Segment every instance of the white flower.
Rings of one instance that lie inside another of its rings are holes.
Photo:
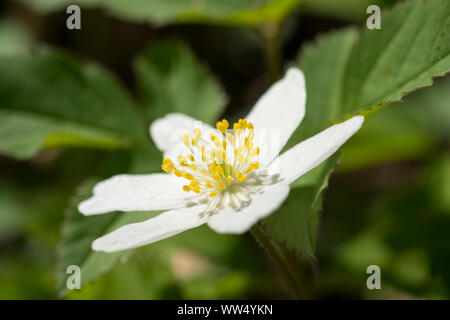
[[[112,252],[142,246],[171,236],[206,223],[216,232],[238,234],[246,232],[251,226],[277,209],[287,197],[290,189],[289,184],[328,158],[360,128],[364,120],[363,116],[356,116],[342,123],[337,124],[298,144],[279,156],[278,154],[303,119],[306,99],[304,76],[300,70],[291,68],[283,79],[274,84],[258,101],[246,119],[239,120],[230,132],[227,120],[218,121],[216,129],[182,114],[169,114],[151,125],[150,132],[155,144],[165,155],[162,168],[166,173],[142,175],[118,175],[97,184],[94,189],[92,197],[79,205],[79,211],[86,215],[100,214],[113,211],[135,211],[168,210],[153,218],[143,222],[126,225],[94,241],[91,248],[98,251]]]

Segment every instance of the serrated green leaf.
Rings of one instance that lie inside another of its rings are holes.
[[[281,208],[262,221],[262,225],[267,234],[273,239],[285,245],[288,249],[292,249],[313,257],[319,226],[319,211],[321,208],[321,194],[328,184],[328,179],[339,158],[338,154],[335,154],[316,168],[295,182],[296,186],[293,186],[287,199]]]
[[[411,0],[398,5],[392,10],[382,12],[381,30],[370,30],[366,27],[359,38],[356,29],[346,29],[320,37],[315,44],[306,46],[300,54],[298,63],[305,73],[308,96],[307,113],[299,134],[315,134],[334,121],[341,120],[350,115],[360,113],[371,108],[400,100],[404,95],[422,87],[431,85],[434,77],[442,76],[450,71],[450,1],[431,0],[427,1]]]
[[[74,0],[21,0],[24,2],[43,12],[49,12],[55,10],[65,9],[68,5],[76,4],[83,8],[103,8],[113,15],[128,20],[142,22],[151,22],[160,25],[172,23],[205,23],[231,25],[250,25],[250,26],[269,21],[278,21],[282,19],[297,7],[301,0],[268,0],[264,1],[256,0],[228,0],[224,1],[220,0]]]
[[[218,82],[203,66],[198,63],[187,46],[177,41],[166,41],[153,44],[138,57],[135,67],[139,82],[142,101],[151,120],[164,116],[167,112],[180,112],[209,123],[214,122],[221,113],[225,103],[225,96]]]
[[[128,147],[140,140],[146,139],[146,132],[136,112],[133,102],[114,77],[107,71],[95,64],[84,64],[62,53],[47,49],[31,55],[0,56],[0,151],[9,155],[23,159],[31,157],[39,150],[44,147],[67,146],[81,146],[111,149]]]
[[[356,29],[348,28],[319,37],[315,43],[304,48],[299,56],[298,65],[305,72],[306,86],[308,94],[305,119],[290,140],[286,149],[298,142],[319,132],[334,122],[341,121],[349,116],[379,106],[375,111],[385,104],[400,100],[403,95],[422,87],[431,85],[433,77],[443,76],[450,71],[450,1],[431,0],[427,1],[411,0],[397,6],[391,11],[383,11],[381,30],[365,30],[360,37]],[[320,205],[317,201],[323,188],[313,189],[306,187],[308,176],[304,176],[292,184],[293,189],[286,204],[277,212],[264,221],[265,227],[274,239],[309,255],[313,254],[317,224],[317,211]],[[324,172],[317,181],[318,186],[324,186],[333,166],[326,166]]]
[[[296,142],[305,139],[329,126],[332,121],[340,117],[340,103],[343,94],[342,89],[348,57],[357,39],[358,34],[356,28],[347,28],[325,36],[319,36],[314,45],[307,45],[302,51],[299,64],[305,75],[307,96],[306,109],[305,118],[295,133],[290,142]]]
[[[415,92],[405,98],[403,102],[399,102],[371,116],[358,133],[341,148],[342,156],[342,165],[338,167],[339,172],[354,170],[389,162],[423,158],[438,151],[440,143],[447,140],[450,134],[450,110],[449,106],[450,96],[450,78],[436,79],[433,87]]]
[[[303,0],[300,8],[301,12],[311,15],[316,15],[320,16],[333,17],[346,20],[351,20],[360,21],[370,16],[366,12],[367,7],[371,5],[379,5],[382,9],[388,2],[397,1],[395,0],[321,0]]]

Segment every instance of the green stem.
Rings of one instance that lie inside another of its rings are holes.
[[[302,282],[300,278],[300,273],[296,271],[295,265],[289,260],[289,256],[284,252],[282,248],[272,241],[265,233],[262,227],[258,223],[252,227],[250,231],[253,236],[275,263],[278,269],[281,271],[283,279],[288,287],[292,293],[294,298],[298,299],[302,299],[307,298],[306,294],[303,289]]]
[[[260,26],[260,33],[264,41],[265,52],[266,58],[266,64],[269,77],[271,84],[280,78],[281,72],[281,55],[282,51],[281,48],[280,33],[282,22],[266,22]]]

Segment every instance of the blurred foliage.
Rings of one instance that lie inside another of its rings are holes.
[[[65,9],[68,5],[75,4],[85,8],[104,8],[111,14],[124,19],[132,21],[145,22],[151,22],[159,25],[171,23],[208,23],[232,25],[245,25],[250,26],[269,21],[278,21],[282,19],[290,12],[297,7],[301,0],[228,0],[226,1],[216,0],[100,0],[21,0],[43,12],[53,11],[59,9]]]
[[[225,97],[219,84],[195,59],[191,52],[183,43],[172,40],[153,44],[138,57],[135,65],[143,104],[151,120],[159,118],[170,112],[177,112],[187,114],[195,118],[208,123],[214,123],[222,112],[225,104]]]
[[[398,171],[387,179],[390,185],[384,186],[382,192],[372,192],[357,190],[347,181],[338,181],[328,194],[325,222],[321,233],[322,237],[319,246],[319,259],[327,266],[332,266],[335,270],[324,270],[323,289],[329,295],[338,294],[335,288],[343,287],[341,292],[350,291],[368,298],[449,298],[450,262],[449,250],[450,240],[446,233],[450,225],[450,220],[446,210],[433,194],[437,187],[432,178],[435,168],[442,162],[439,155],[437,160],[428,159],[429,165],[418,166],[409,181],[399,184],[396,180],[399,175],[409,175],[400,168],[394,169],[384,168],[389,172]],[[379,265],[382,271],[382,290],[378,292],[371,292],[365,288],[366,268],[372,264]],[[342,201],[342,197],[350,192],[354,198],[364,198],[356,201],[357,203]],[[334,288],[326,288],[332,280]],[[358,220],[349,223],[349,219]],[[448,154],[441,157],[448,158]],[[355,176],[354,179],[363,179]]]
[[[34,54],[0,56],[0,95],[2,102],[0,109],[0,150],[5,153],[23,159],[32,157],[41,147],[72,146],[81,146],[103,148],[112,148],[127,147],[137,141],[146,139],[145,130],[129,96],[122,89],[115,78],[105,70],[94,64],[83,65],[71,57],[53,50],[43,48]]]
[[[280,23],[301,3],[295,0],[246,1],[121,1],[86,0],[72,2],[87,8],[102,8],[109,14],[128,21],[179,25],[159,29],[157,36],[144,43],[126,58],[136,76],[116,75],[92,60],[91,56],[57,48],[71,49],[70,37],[43,46],[24,28],[6,19],[0,20],[0,151],[5,155],[0,161],[0,299],[41,299],[61,297],[72,299],[284,298],[277,274],[252,238],[217,234],[204,226],[137,250],[108,254],[90,251],[92,240],[122,224],[145,219],[157,213],[114,213],[84,218],[76,209],[77,202],[89,195],[95,182],[118,173],[146,173],[159,171],[161,155],[148,139],[148,123],[168,112],[182,112],[212,123],[221,114],[233,119],[265,89],[266,84],[255,74],[247,80],[248,62],[259,58],[250,49],[250,36],[242,37],[242,30],[231,28],[221,32],[234,40],[233,52],[253,53],[247,60],[230,62],[222,66],[230,54],[224,43],[206,37],[200,41],[214,56],[210,69],[204,61],[207,54],[197,55],[196,48],[172,37],[187,38],[189,28],[178,23],[198,23],[255,26],[263,22]],[[355,113],[367,115],[363,129],[342,148],[342,160],[337,154],[295,182],[288,200],[279,210],[262,223],[263,230],[281,247],[293,252],[313,255],[318,259],[320,279],[317,297],[372,298],[450,298],[449,238],[446,231],[450,225],[449,79],[436,80],[435,86],[410,94],[403,103],[397,102],[406,93],[431,84],[431,79],[449,72],[449,1],[410,1],[382,13],[382,30],[360,31],[353,26],[329,32],[302,46],[299,54],[290,51],[285,57],[298,57],[294,64],[304,69],[308,94],[306,118],[290,141],[290,146]],[[354,0],[314,1],[305,0],[300,7],[300,18],[294,15],[286,24],[287,36],[299,48],[294,21],[310,14],[324,16],[325,21],[354,20],[363,23],[367,2]],[[83,290],[69,292],[65,289],[66,267],[73,264],[81,266]],[[366,289],[366,267],[371,264],[381,265],[383,290],[375,292]],[[69,2],[62,0],[22,1],[43,12],[66,8]],[[195,25],[195,32],[220,34],[220,29]],[[331,179],[325,202],[320,199],[336,164],[338,173]],[[234,68],[227,74],[214,77],[215,69],[226,70],[231,64]],[[227,98],[240,110],[223,109]],[[308,39],[316,36],[315,32],[301,31]],[[229,90],[238,87],[239,100]],[[377,1],[383,8],[394,1]],[[111,20],[121,28],[130,24]],[[321,29],[324,20],[313,21]],[[319,210],[323,221],[319,229]]]
[[[10,56],[25,53],[29,50],[31,46],[32,40],[29,34],[18,24],[8,20],[0,21],[0,56]]]

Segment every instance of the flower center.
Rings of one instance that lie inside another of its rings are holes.
[[[164,158],[162,164],[162,169],[168,173],[173,173],[178,177],[182,177],[189,180],[189,184],[183,185],[183,190],[187,192],[202,193],[208,193],[211,198],[235,184],[241,183],[247,179],[247,175],[254,170],[258,169],[259,164],[255,159],[259,154],[259,148],[254,146],[254,125],[245,119],[241,119],[233,125],[233,130],[227,130],[230,124],[225,119],[216,123],[218,133],[211,133],[208,138],[204,137],[200,129],[194,129],[192,138],[188,133],[185,133],[182,140],[187,149],[187,154],[177,156],[177,165],[168,158]]]

